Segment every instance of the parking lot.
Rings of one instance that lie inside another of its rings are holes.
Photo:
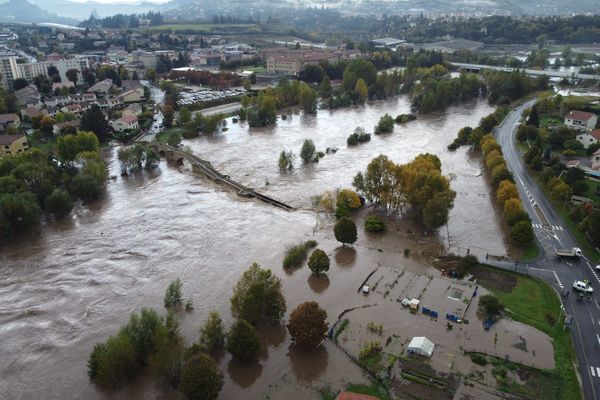
[[[181,89],[178,102],[182,106],[188,106],[196,104],[223,100],[228,98],[237,97],[243,95],[245,91],[238,89],[221,89],[215,90],[185,87],[182,91]]]

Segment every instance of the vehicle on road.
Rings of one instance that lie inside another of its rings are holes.
[[[589,293],[589,294],[593,293],[593,289],[589,283],[582,281],[574,281],[573,285],[573,289],[580,292]]]
[[[598,265],[596,265],[595,268],[596,271],[600,271],[600,264]]]
[[[556,256],[561,257],[582,257],[582,252],[580,248],[575,247],[571,249],[556,249],[555,252]]]

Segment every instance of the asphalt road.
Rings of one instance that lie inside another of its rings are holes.
[[[577,245],[560,216],[556,212],[526,168],[516,144],[515,137],[522,111],[533,105],[535,101],[530,101],[520,106],[516,107],[496,130],[497,139],[502,148],[508,167],[514,175],[522,202],[532,219],[535,234],[542,251],[541,255],[537,260],[515,267],[520,270],[543,278],[552,283],[558,291],[569,291],[570,295],[562,299],[566,315],[573,315],[571,331],[578,362],[585,399],[600,399],[600,279],[594,268],[585,256],[580,259],[565,259],[557,257],[554,252],[557,249],[569,249]],[[595,288],[594,295],[582,301],[577,301],[572,286],[574,281],[588,279]]]

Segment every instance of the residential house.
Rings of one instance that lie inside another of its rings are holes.
[[[53,91],[57,89],[67,88],[67,89],[76,87],[72,81],[65,81],[63,82],[53,82],[52,87],[52,89]]]
[[[118,132],[122,132],[128,130],[134,130],[139,129],[137,116],[131,115],[126,115],[119,119],[112,121],[111,124],[114,130]]]
[[[44,105],[47,107],[57,107],[59,106],[59,102],[57,98],[55,97],[48,97],[44,99]]]
[[[0,131],[4,131],[10,127],[18,128],[20,125],[20,119],[18,115],[14,113],[11,113],[7,114],[0,114]]]
[[[594,129],[596,126],[598,119],[597,115],[592,113],[582,111],[572,110],[565,116],[564,123],[568,127],[580,130],[590,131]]]
[[[52,117],[54,117],[60,112],[61,112],[59,108],[56,106],[48,106],[40,111],[42,112],[42,113]]]
[[[597,143],[600,143],[600,129],[595,129],[593,130],[588,132],[586,131],[578,133],[576,137],[577,139],[583,146],[586,150],[590,145]]]
[[[28,146],[27,136],[24,134],[16,134],[14,135],[0,135],[0,157],[13,154],[12,155],[21,153],[29,150],[29,144]]]
[[[592,165],[592,169],[595,170],[600,170],[600,148],[593,153],[591,157]]]
[[[121,85],[121,89],[122,87],[123,91],[127,91],[139,88],[141,87],[141,84],[139,80],[122,80]]]
[[[117,97],[124,103],[129,103],[140,102],[144,100],[144,91],[142,87],[137,87],[139,88],[134,89],[124,92]]]
[[[57,106],[64,106],[73,103],[73,100],[71,96],[67,95],[65,96],[56,96],[55,99],[56,97]]]
[[[104,94],[108,93],[113,84],[112,80],[110,79],[105,79],[105,80],[98,82],[92,86],[87,90],[87,92],[99,94]]]
[[[53,126],[53,133],[55,136],[67,134],[72,133],[76,133],[76,132],[79,128],[81,120],[74,120],[72,121],[68,121],[57,123]]]
[[[66,113],[71,113],[76,115],[80,115],[84,113],[87,109],[87,106],[81,104],[73,103],[75,104],[70,104],[65,106],[60,109],[61,112]]]
[[[122,116],[131,115],[137,116],[141,114],[142,112],[142,107],[141,105],[137,103],[132,103],[134,104],[131,104],[123,110],[122,115]]]
[[[26,117],[30,119],[36,118],[41,116],[42,114],[39,110],[38,108],[32,107],[21,108],[21,117],[24,118]]]
[[[17,103],[20,107],[28,103],[31,99],[40,100],[41,96],[37,88],[34,84],[30,84],[24,88],[18,90],[14,92],[15,96],[17,100]]]

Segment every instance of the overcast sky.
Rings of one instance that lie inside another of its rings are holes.
[[[141,0],[93,0],[93,1],[101,3],[140,3],[143,1]],[[170,0],[146,0],[146,2],[155,3],[163,3],[168,1]],[[81,2],[85,2],[88,0],[70,0],[72,1]]]

